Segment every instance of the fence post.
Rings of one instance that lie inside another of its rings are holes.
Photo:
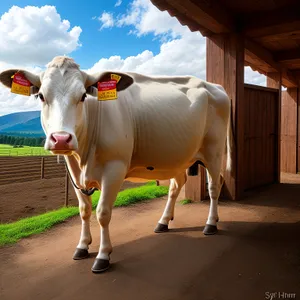
[[[69,179],[67,170],[66,169],[65,182],[65,207],[68,207],[68,200],[69,184]]]
[[[42,157],[41,164],[41,179],[44,179],[44,157]]]

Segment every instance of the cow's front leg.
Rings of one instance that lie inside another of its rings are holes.
[[[78,190],[76,188],[75,190],[79,203],[79,207],[80,215],[82,223],[80,239],[73,257],[74,260],[78,260],[83,259],[88,257],[88,248],[92,241],[92,238],[90,230],[90,219],[92,211],[91,197],[83,194]]]
[[[109,232],[109,225],[111,218],[113,204],[121,187],[125,177],[127,169],[125,164],[120,161],[113,161],[106,164],[103,170],[101,184],[101,194],[100,199],[97,206],[96,213],[97,217],[100,227],[100,246],[98,254],[96,258],[92,267],[92,271],[95,273],[99,273],[104,271],[108,269],[110,264],[109,265],[110,256],[112,249]]]

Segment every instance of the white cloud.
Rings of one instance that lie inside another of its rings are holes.
[[[146,50],[136,56],[133,56],[123,59],[119,56],[115,56],[100,59],[89,71],[94,72],[101,70],[108,69],[124,71],[133,71],[146,74],[177,75],[188,74],[198,76],[205,80],[205,71],[206,67],[205,54],[205,38],[199,33],[191,33],[187,27],[183,27],[175,18],[171,18],[167,12],[161,12],[147,0],[134,0],[126,14],[116,17],[115,25],[119,27],[128,26],[132,26],[131,32],[139,36],[151,33],[163,40],[159,54],[155,55],[150,51]]]
[[[104,11],[100,17],[98,17],[98,19],[102,24],[101,28],[99,29],[101,30],[105,28],[109,28],[114,26],[114,23],[113,14],[105,12]]]
[[[69,20],[62,20],[54,6],[45,6],[41,7],[27,6],[23,8],[13,6],[10,10],[2,15],[0,19],[0,72],[9,68],[15,68],[26,69],[30,71],[39,73],[54,56],[68,54],[80,47],[79,37],[82,31],[80,27],[76,26],[71,28]],[[28,97],[10,93],[10,90],[0,84],[0,115],[4,115],[12,112],[34,110],[39,110],[41,106],[39,101],[32,96]]]
[[[9,10],[1,16],[0,23],[0,56],[1,60],[10,63],[26,65],[44,65],[56,55],[61,55],[70,53],[80,46],[79,37],[82,31],[80,27],[76,26],[71,28],[69,20],[62,20],[60,16],[57,12],[55,6],[45,6],[41,7],[27,6],[23,8],[16,6],[12,6]]]
[[[245,67],[244,76],[245,74],[244,79],[245,83],[253,84],[262,86],[266,86],[266,76],[259,73],[260,72],[254,71],[249,67]]]
[[[192,35],[187,35],[184,37],[167,42],[162,44],[159,54],[155,55],[150,51],[146,50],[136,56],[133,56],[123,59],[119,56],[113,56],[109,58],[102,58],[91,68],[87,72],[95,72],[107,69],[123,71],[131,71],[151,75],[193,75],[205,79],[206,64],[205,47],[205,39],[199,34],[194,34]]]
[[[115,2],[115,7],[117,7],[121,5],[122,4],[122,0],[117,0],[116,4]]]
[[[130,25],[135,27],[134,33],[138,36],[145,35],[151,33],[164,39],[167,37],[175,38],[190,31],[178,22],[176,18],[172,18],[166,11],[163,12],[157,9],[150,1],[146,0],[134,0],[130,5],[130,7],[126,14],[117,17],[117,26],[130,26]]]
[[[107,69],[113,70],[138,72],[150,75],[192,75],[197,76],[202,79],[206,79],[206,39],[199,33],[192,33],[186,26],[182,26],[176,18],[172,18],[167,12],[161,12],[147,0],[134,0],[126,13],[117,17],[115,25],[119,27],[130,26],[134,28],[129,31],[138,36],[146,35],[151,33],[162,40],[159,54],[155,55],[150,51],[146,50],[136,56],[133,56],[123,59],[119,56],[115,56],[100,59],[93,67],[88,70],[90,72],[95,72]],[[248,66],[245,70],[245,82],[260,85],[266,85],[266,81],[265,76],[253,71]]]

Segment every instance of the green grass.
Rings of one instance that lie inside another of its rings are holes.
[[[186,205],[192,203],[192,200],[190,199],[183,199],[185,200],[181,200],[179,203],[183,205]]]
[[[0,246],[16,243],[20,239],[44,232],[56,224],[60,223],[69,218],[79,214],[78,207],[72,206],[67,208],[65,207],[36,216],[25,218],[15,222],[6,224],[0,224]],[[156,186],[155,182],[152,181],[142,186],[126,190],[119,192],[114,205],[115,207],[126,206],[142,201],[148,200],[166,195],[168,192],[168,187],[164,186]],[[100,193],[99,190],[92,195],[92,204],[93,210],[96,208]]]
[[[36,155],[40,156],[41,155],[50,155],[50,152],[45,150],[43,147],[35,147],[25,146],[22,148],[13,148],[13,146],[9,145],[0,144],[0,156],[29,156]]]

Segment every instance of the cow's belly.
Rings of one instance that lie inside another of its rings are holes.
[[[149,180],[167,180],[171,178],[173,178],[180,174],[187,169],[190,164],[189,164],[185,166],[187,167],[176,168],[178,169],[173,168],[167,169],[162,169],[158,168],[151,171],[141,167],[136,168],[130,171],[127,175],[125,180],[133,182],[146,182]]]
[[[182,126],[180,135],[173,130],[169,130],[164,133],[161,128],[159,134],[155,134],[155,129],[151,135],[147,132],[148,139],[143,139],[143,142],[137,142],[136,150],[132,157],[131,164],[127,177],[162,180],[172,178],[174,177],[190,166],[195,156],[199,150],[201,142],[201,137],[195,129],[190,130],[189,126],[184,130]]]

